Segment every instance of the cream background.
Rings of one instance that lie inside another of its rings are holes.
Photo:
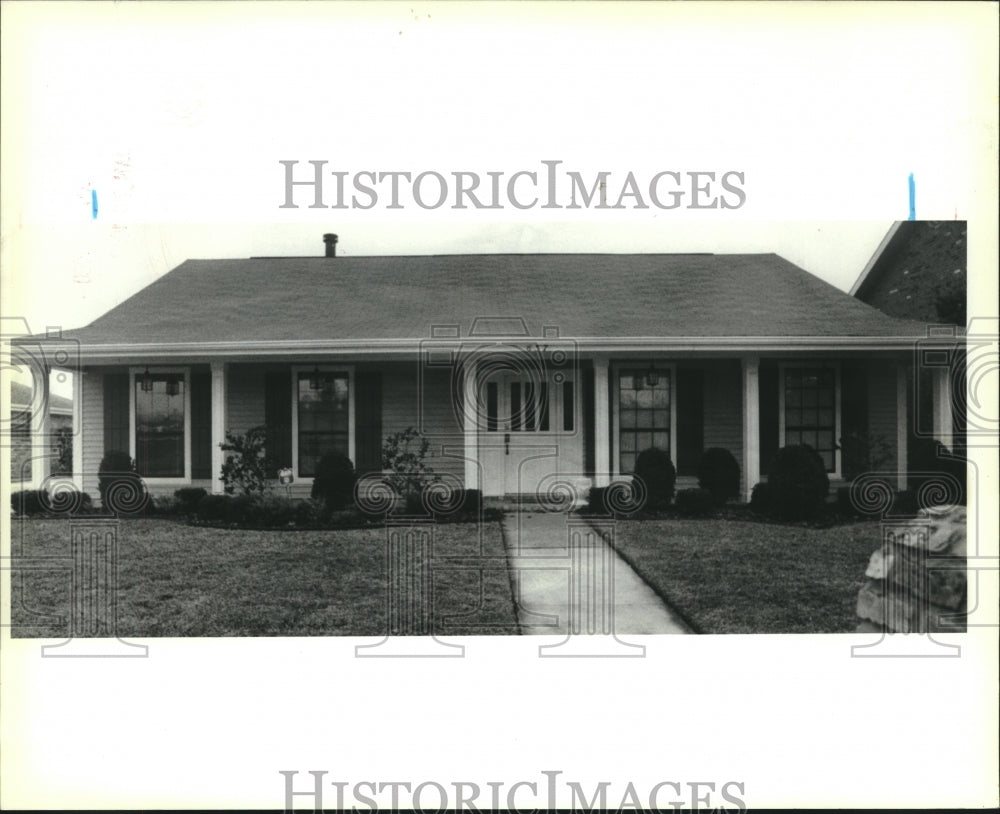
[[[918,218],[969,220],[970,317],[997,315],[997,19],[992,4],[325,4],[2,4],[2,316],[26,316],[33,330],[84,324],[187,258],[321,252],[320,233],[338,231],[342,254],[484,251],[775,251],[847,290],[893,220],[908,216],[907,175],[915,173]],[[960,659],[850,659],[850,647],[872,637],[692,637],[648,642],[646,660],[539,660],[534,639],[469,640],[464,660],[356,660],[346,639],[153,640],[149,660],[42,660],[36,642],[2,640],[2,807],[276,807],[283,804],[281,769],[327,769],[329,780],[542,781],[542,769],[561,769],[565,780],[647,788],[660,781],[745,781],[748,806],[996,806],[996,627],[962,636]],[[746,173],[747,204],[737,211],[348,211],[284,210],[280,159],[324,159],[343,170],[538,170],[551,157],[578,171],[740,170]],[[988,501],[971,506],[996,555],[996,450],[976,452]],[[90,189],[98,191],[99,218],[90,218]],[[983,603],[995,609],[995,576]]]

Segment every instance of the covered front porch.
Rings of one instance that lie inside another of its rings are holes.
[[[360,475],[382,471],[381,445],[386,436],[413,426],[430,442],[428,464],[436,474],[490,497],[536,495],[568,485],[584,498],[589,486],[604,486],[631,473],[638,453],[652,446],[668,451],[678,470],[677,488],[697,485],[698,462],[705,448],[727,448],[741,465],[741,495],[746,501],[779,447],[806,443],[818,450],[834,484],[858,474],[841,441],[847,436],[880,438],[889,457],[883,467],[896,473],[898,488],[906,487],[907,441],[914,427],[913,360],[911,352],[776,348],[746,352],[686,348],[589,350],[496,341],[420,348],[417,353],[369,354],[298,353],[294,355],[183,359],[154,356],[126,362],[86,364],[75,377],[73,478],[79,488],[96,496],[100,460],[112,449],[129,453],[152,494],[168,494],[185,485],[221,494],[225,436],[265,426],[269,457],[277,467],[293,470],[292,497],[308,497],[318,457],[331,449],[348,455]],[[934,369],[933,436],[951,447],[951,382],[948,368]],[[33,436],[37,460],[44,466],[47,429],[42,421]],[[38,373],[34,386],[47,389],[49,375]]]

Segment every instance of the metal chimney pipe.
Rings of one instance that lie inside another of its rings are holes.
[[[331,233],[323,234],[323,238],[325,245],[325,257],[332,258],[336,256],[336,245],[338,241],[338,235]]]

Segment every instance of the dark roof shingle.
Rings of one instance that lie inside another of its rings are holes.
[[[524,318],[532,335],[540,335],[542,326],[558,326],[562,337],[852,337],[922,336],[922,325],[893,319],[774,254],[702,255],[541,254],[485,255],[458,255],[188,260],[86,327],[66,333],[86,346],[186,342],[240,342],[427,338],[433,325],[460,323],[464,332],[475,317],[504,315]]]

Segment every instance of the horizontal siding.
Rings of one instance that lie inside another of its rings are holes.
[[[229,366],[227,373],[227,400],[226,431],[236,434],[242,434],[253,427],[263,425],[265,421],[265,396],[263,368],[256,365],[234,364]]]
[[[717,447],[729,450],[740,465],[741,481],[745,476],[743,461],[742,402],[742,368],[739,360],[718,360],[704,363],[701,367],[705,372],[703,442],[705,449]]]
[[[104,453],[104,419],[103,386],[104,378],[101,373],[85,370],[82,377],[82,461],[78,465],[83,476],[83,489],[96,502],[98,498],[98,483],[97,472]]]
[[[868,367],[868,433],[883,436],[888,445],[890,458],[886,468],[895,472],[897,461],[897,431],[896,378],[897,366],[891,363],[873,360]]]
[[[418,382],[418,367],[414,364],[399,363],[380,366],[382,381],[383,438],[416,425],[429,439],[430,447],[427,464],[436,474],[456,476],[460,481],[464,476],[464,462],[461,456],[464,440],[452,400],[450,371],[425,369]],[[418,399],[418,388],[423,391]]]

